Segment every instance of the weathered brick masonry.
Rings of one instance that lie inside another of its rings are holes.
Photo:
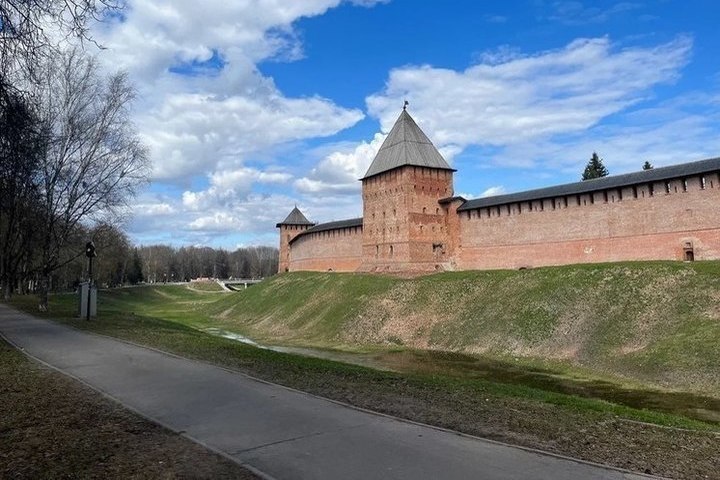
[[[440,270],[517,268],[578,263],[657,259],[678,260],[720,259],[720,158],[524,192],[468,201],[453,195],[453,171],[404,109],[362,181],[363,218],[313,225],[296,209],[280,224],[280,270],[349,271],[420,273]]]

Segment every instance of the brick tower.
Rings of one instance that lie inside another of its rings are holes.
[[[362,180],[363,216],[363,262],[360,269],[364,271],[426,272],[448,268],[450,255],[448,238],[447,208],[439,201],[453,196],[453,170],[448,164],[404,108]]]
[[[279,273],[288,271],[289,265],[290,248],[289,244],[292,239],[300,233],[315,225],[307,219],[299,209],[295,206],[288,216],[281,222],[275,225],[280,229],[279,263],[278,270]]]

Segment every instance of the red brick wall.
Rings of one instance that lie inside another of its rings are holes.
[[[470,269],[513,268],[577,263],[661,259],[680,260],[684,258],[686,243],[692,244],[695,259],[720,259],[720,179],[717,173],[705,176],[705,189],[701,188],[700,176],[646,185],[557,198],[460,212],[460,237],[456,255],[457,269]]]
[[[438,203],[438,199],[453,196],[453,176],[451,171],[410,166],[406,166],[363,180],[363,217],[364,227],[362,244],[363,258],[362,271],[432,271],[439,265],[449,262],[448,249],[446,210]]]
[[[356,271],[360,265],[362,253],[362,227],[351,227],[306,234],[291,243],[290,250],[289,271],[331,271],[351,272]]]

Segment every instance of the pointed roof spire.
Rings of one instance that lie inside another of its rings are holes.
[[[299,225],[308,226],[316,225],[309,221],[304,215],[297,207],[297,204],[290,213],[285,219],[285,220],[275,225],[278,228],[284,225],[291,225],[295,226]]]
[[[406,165],[420,166],[427,168],[434,168],[455,171],[449,165],[408,113],[406,109],[409,102],[405,101],[403,109],[387,137],[380,148],[363,179]]]

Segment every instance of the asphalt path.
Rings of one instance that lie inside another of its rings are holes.
[[[82,332],[50,321],[41,320],[0,304],[0,332],[6,339],[29,355],[83,382],[142,415],[238,462],[269,478],[284,479],[491,479],[632,479],[649,478],[582,462],[455,433],[364,411],[280,386],[257,380],[236,372],[101,336]]]

